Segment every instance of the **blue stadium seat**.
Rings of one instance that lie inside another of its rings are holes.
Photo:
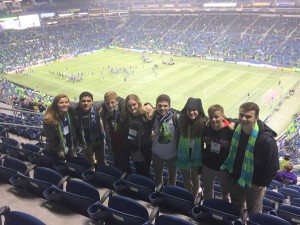
[[[87,209],[93,204],[100,200],[100,195],[97,189],[91,185],[81,180],[73,179],[75,180],[69,180],[66,185],[66,190],[62,190],[55,186],[46,189],[43,194],[46,199],[50,202],[58,203],[68,209],[74,212],[88,217]]]
[[[64,161],[60,161],[54,165],[55,170],[64,175],[68,175],[82,179],[82,173],[87,170],[92,168],[92,164],[86,159],[81,157],[70,157],[72,158],[68,158]]]
[[[183,214],[189,216],[191,216],[192,209],[194,206],[195,199],[191,192],[183,188],[176,186],[171,185],[167,185],[160,189],[159,189],[152,193],[149,196],[151,204],[162,207],[168,210]]]
[[[292,200],[294,198],[299,198],[300,196],[300,192],[296,190],[290,188],[286,188],[282,187],[284,188],[280,188],[279,187],[278,192],[283,194],[284,195],[286,199]]]
[[[62,175],[56,171],[46,167],[35,167],[33,173],[33,177],[30,177],[19,173],[11,177],[9,180],[12,185],[18,188],[27,190],[36,195],[40,197],[44,197],[43,194],[46,189],[52,187],[53,185],[61,189],[63,188],[63,183],[70,178],[68,176],[64,177],[60,176]]]
[[[0,152],[4,154],[7,154],[7,150],[8,151],[13,148],[19,148],[19,142],[15,139],[7,137],[1,137]]]
[[[208,198],[209,199],[204,199],[203,203],[200,205],[195,206],[192,210],[192,214],[194,218],[201,222],[204,222],[210,224],[220,224],[218,223],[229,224],[242,225],[243,223],[241,217],[241,213],[239,209],[233,204],[220,199]]]
[[[293,198],[291,201],[291,205],[297,206],[300,207],[300,198]]]
[[[37,154],[41,151],[39,147],[37,145],[31,144],[28,143],[28,144],[21,143],[21,148],[12,148],[7,150],[7,154],[11,156],[19,159],[23,161],[29,161],[29,156],[34,155],[32,154]]]
[[[300,207],[295,206],[291,205],[281,204],[277,210],[277,216],[288,221],[289,222],[293,225],[299,225],[300,223]]]
[[[82,174],[82,178],[86,181],[112,190],[115,188],[113,186],[114,182],[115,182],[121,178],[122,174],[123,173],[119,170],[111,166],[101,165],[97,165],[95,171],[89,170],[84,171]]]
[[[114,189],[117,193],[127,195],[134,198],[142,200],[148,202],[150,201],[149,197],[151,193],[155,192],[155,182],[151,179],[147,177],[141,175],[135,174],[131,174],[125,179],[121,179],[117,181],[113,184],[114,188]]]
[[[102,196],[101,202],[98,202],[90,206],[87,211],[88,211],[89,216],[92,220],[106,224],[117,225],[142,225],[149,220],[148,210],[142,205],[136,201],[132,199],[123,196],[113,195],[111,189]],[[108,197],[108,201],[107,206],[103,205],[103,204]]]
[[[274,206],[276,211],[276,208],[278,208],[278,205],[284,203],[285,199],[285,196],[283,194],[273,190],[266,189],[266,191],[265,198],[266,198],[274,202],[277,206]]]
[[[4,206],[0,208],[0,225],[46,225],[45,223],[33,216],[29,214],[23,212],[15,211],[10,211],[10,208],[6,206]],[[4,218],[4,223],[2,223],[2,218],[1,220],[2,215]]]
[[[254,213],[249,215],[249,220],[247,221],[247,225],[291,225],[289,222],[279,217],[272,215],[261,213]]]
[[[150,222],[143,224],[146,225],[194,225],[194,223],[188,221],[178,217],[170,215],[160,215],[156,218],[155,219],[155,223],[150,223]]]
[[[28,174],[33,167],[27,167],[25,163],[24,162],[20,160],[6,155],[2,155],[0,158],[0,181],[2,181],[10,184],[9,180],[10,178],[18,173],[21,173],[27,176],[28,176]]]

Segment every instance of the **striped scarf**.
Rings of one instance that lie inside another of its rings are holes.
[[[201,139],[199,138],[195,138],[194,141],[194,145],[191,150],[191,156],[190,153],[190,138],[185,138],[181,136],[179,140],[177,155],[176,166],[179,168],[184,169],[188,169],[195,166],[201,166],[202,164],[202,154]]]
[[[259,130],[259,128],[257,122],[256,122],[249,138],[248,141],[246,149],[242,167],[241,175],[238,181],[238,182],[242,187],[249,186],[247,187],[252,187],[252,180],[254,168],[253,157],[253,151]],[[239,143],[242,128],[239,124],[235,130],[231,143],[229,156],[227,158],[224,163],[220,168],[222,170],[228,170],[228,172],[232,173],[235,159]]]
[[[74,141],[73,143],[74,133],[75,133],[73,129],[74,129],[72,125],[70,117],[69,112],[67,112],[66,115],[67,120],[65,125],[69,126],[69,131],[71,135],[70,134],[71,140],[71,149],[68,148],[66,139],[64,134],[63,133],[64,125],[61,121],[57,126],[59,132],[60,142],[60,150],[58,151],[64,151],[66,154],[68,151],[69,150],[73,150],[74,152]]]

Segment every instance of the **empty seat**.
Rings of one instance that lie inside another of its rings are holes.
[[[114,182],[115,182],[121,178],[122,174],[123,173],[119,170],[111,166],[101,165],[97,165],[95,171],[89,170],[87,170],[82,173],[82,177],[85,181],[90,182],[97,185],[113,190],[114,188],[113,186]]]
[[[289,222],[281,218],[276,216],[263,213],[253,213],[255,214],[250,214],[247,223],[247,225],[291,225]]]
[[[54,185],[58,188],[62,189],[63,187],[63,183],[70,177],[62,177],[62,175],[56,171],[49,168],[43,167],[35,167],[33,173],[33,177],[30,177],[19,173],[11,177],[9,180],[12,185],[18,188],[24,189],[29,191],[34,194],[40,197],[44,197],[43,194],[44,191]]]
[[[136,201],[132,199],[123,196],[113,195],[111,191],[107,191],[103,196],[100,203],[98,202],[90,206],[87,210],[90,218],[98,222],[114,225],[142,225],[149,220],[148,210],[142,205]],[[103,205],[108,197],[108,201],[107,206]]]
[[[28,168],[24,162],[20,160],[6,155],[2,155],[0,159],[0,181],[10,184],[9,179],[13,176],[17,174],[18,172],[23,174],[27,176],[28,176],[29,171],[34,167],[30,167]]]
[[[100,195],[97,189],[91,185],[81,180],[73,179],[75,180],[69,180],[66,185],[66,190],[62,190],[56,186],[52,186],[46,189],[43,194],[46,199],[51,202],[56,202],[74,212],[88,217],[87,209],[93,204],[100,200]]]
[[[242,225],[243,224],[242,220],[240,216],[240,210],[233,204],[226,201],[220,199],[208,198],[209,199],[204,199],[203,203],[200,205],[195,206],[192,210],[192,214],[194,218],[202,222],[208,223],[211,224],[218,224],[218,222],[220,222],[228,224]]]
[[[134,198],[149,202],[150,201],[149,197],[151,193],[155,192],[155,182],[151,179],[147,177],[141,175],[135,174],[131,174],[125,179],[121,179],[117,181],[113,184],[115,192],[127,195]]]
[[[189,216],[191,216],[192,208],[193,208],[195,199],[192,193],[185,189],[177,186],[170,185],[166,185],[160,190],[158,190],[150,194],[150,196],[149,196],[151,204],[159,206],[171,211],[183,214]]]
[[[37,218],[29,214],[23,212],[15,211],[10,211],[10,208],[6,206],[0,208],[0,225],[46,225],[46,224]],[[4,216],[4,224],[2,223],[1,216]]]

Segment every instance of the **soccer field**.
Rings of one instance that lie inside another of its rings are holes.
[[[205,112],[210,105],[218,103],[224,106],[227,117],[237,117],[238,109],[243,102],[250,101],[256,102],[261,107],[261,113],[260,117],[264,118],[270,110],[279,100],[300,78],[300,73],[283,71],[272,69],[251,67],[220,62],[202,60],[198,58],[191,58],[145,53],[144,56],[149,59],[149,63],[143,61],[141,57],[143,53],[137,52],[132,52],[115,49],[108,49],[68,59],[60,60],[50,64],[34,68],[32,72],[26,71],[28,77],[21,74],[12,74],[8,75],[8,79],[14,82],[46,93],[53,96],[60,93],[64,93],[68,95],[71,100],[78,99],[79,94],[83,91],[90,91],[94,96],[94,100],[102,100],[105,92],[109,90],[115,91],[121,96],[125,98],[128,94],[135,93],[140,97],[142,102],[150,102],[154,104],[157,96],[162,93],[168,94],[172,100],[171,107],[178,109],[182,109],[186,101],[190,97],[198,97],[202,99],[203,105]],[[72,83],[70,79],[58,77],[57,72],[67,75],[82,73],[82,81]],[[174,60],[174,65],[162,64]]]

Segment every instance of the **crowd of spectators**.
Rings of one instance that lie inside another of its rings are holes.
[[[265,64],[282,67],[300,67],[300,17],[286,17],[258,15],[201,13],[192,15],[130,15],[127,21],[117,18],[108,20],[104,18],[94,19],[81,19],[66,21],[62,24],[32,28],[24,30],[7,30],[0,32],[0,72],[24,68],[36,64],[57,59],[65,55],[82,53],[100,49],[109,45],[146,50],[155,52],[162,51],[177,55],[192,56],[235,62],[243,61],[249,63]]]

